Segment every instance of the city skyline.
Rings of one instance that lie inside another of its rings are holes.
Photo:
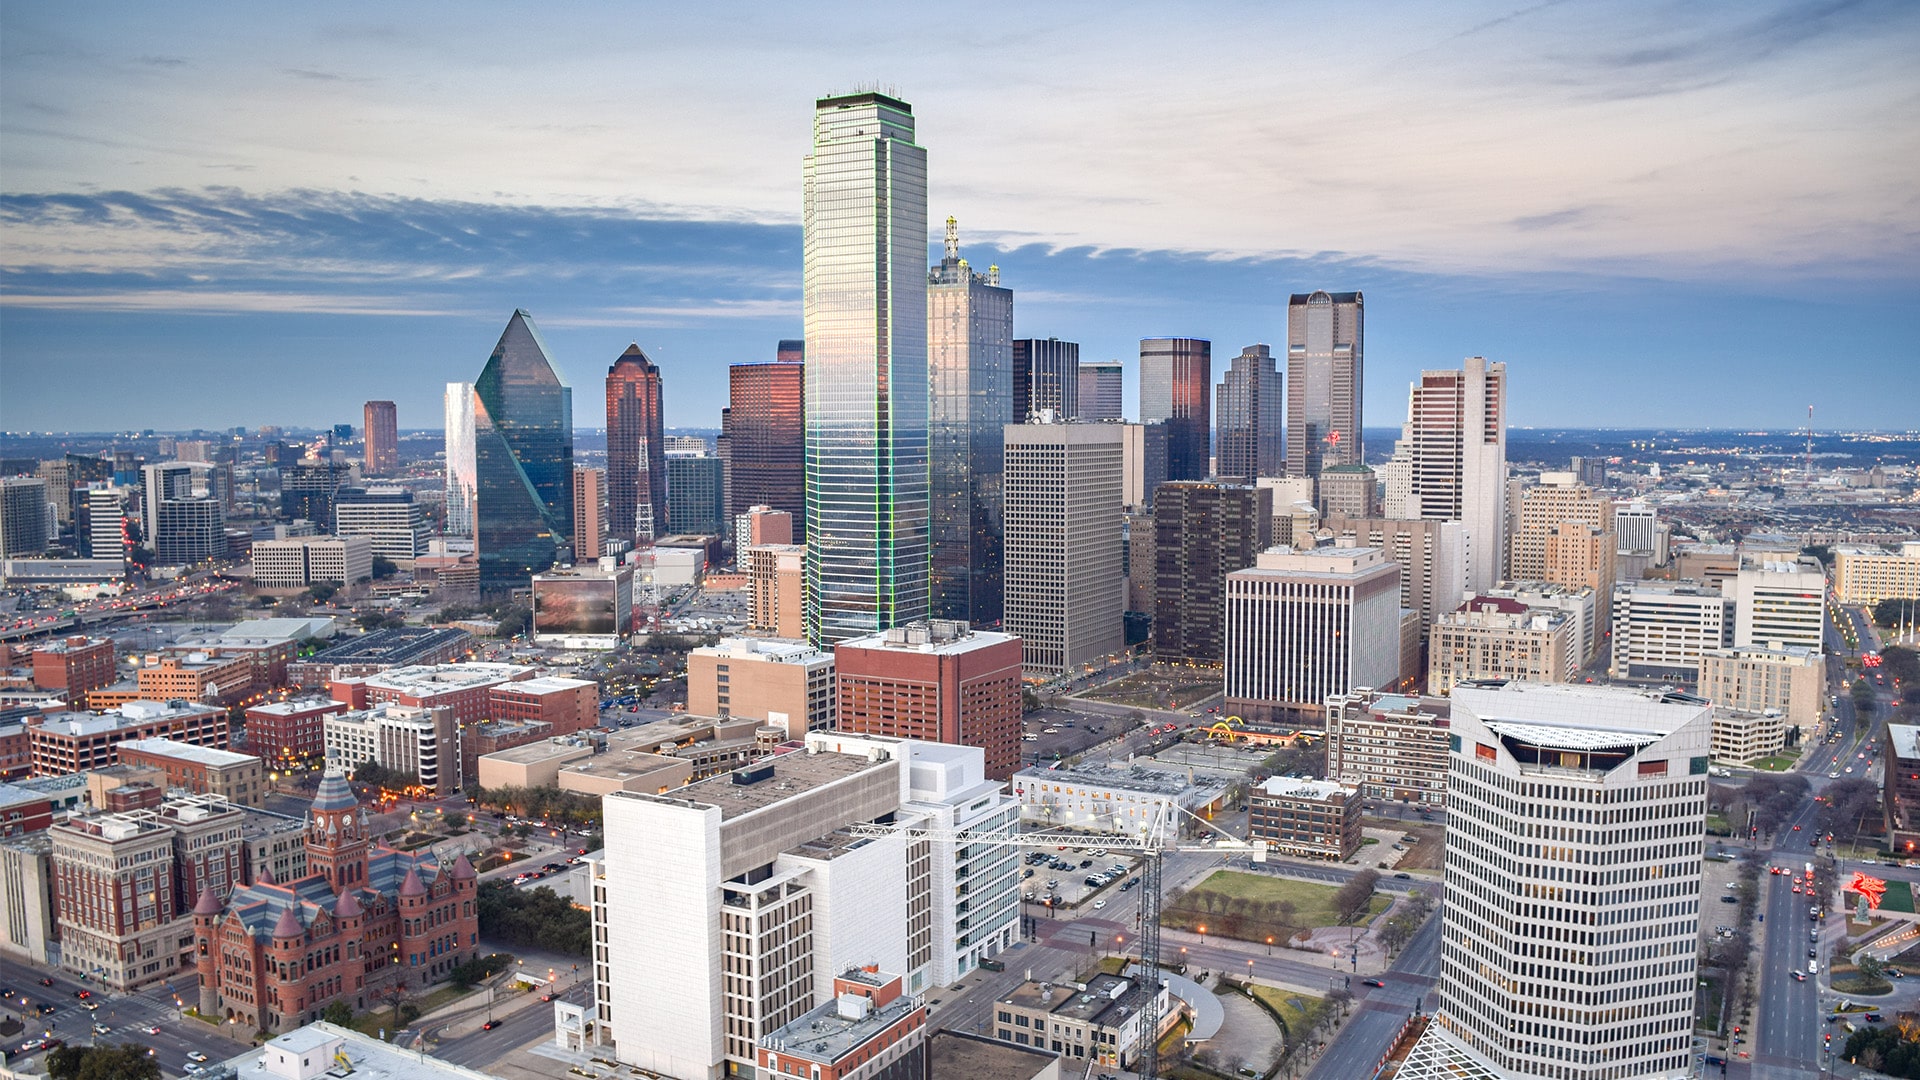
[[[1514,419],[1535,425],[1688,423],[1705,392],[1729,426],[1787,425],[1811,402],[1834,425],[1899,426],[1899,404],[1833,380],[1787,399],[1770,380],[1797,370],[1807,323],[1837,328],[1825,370],[1865,378],[1915,350],[1915,252],[1898,200],[1912,137],[1888,137],[1913,77],[1904,66],[1920,20],[1910,9],[1868,4],[1695,13],[1676,26],[1657,8],[1382,11],[1372,36],[1252,12],[1236,28],[1236,50],[1305,34],[1304,69],[1219,89],[1115,82],[1101,67],[1165,29],[1184,46],[1225,47],[1208,27],[1151,28],[1144,12],[1015,20],[1004,50],[964,29],[929,47],[975,55],[1004,78],[900,87],[938,146],[929,210],[969,221],[970,252],[1026,285],[1016,335],[1081,341],[1083,359],[1127,358],[1141,336],[1205,337],[1226,350],[1283,339],[1286,293],[1322,288],[1374,293],[1370,415],[1397,414],[1399,385],[1473,353],[1528,368]],[[552,83],[535,59],[504,81],[448,66],[469,27],[253,20],[207,5],[163,21],[137,9],[98,24],[59,12],[11,10],[4,16],[9,147],[0,210],[9,232],[0,342],[10,360],[0,426],[27,430],[224,426],[264,413],[290,424],[343,420],[367,396],[395,400],[402,415],[424,415],[503,311],[523,306],[541,318],[565,377],[582,382],[596,358],[637,338],[675,385],[675,425],[716,427],[726,367],[799,330],[799,225],[789,166],[803,152],[790,91],[685,69],[716,32],[699,18],[671,16],[658,26],[660,62],[612,97]],[[765,66],[822,93],[899,72],[891,41],[878,33],[833,45],[773,14],[724,46],[792,61]],[[979,95],[1048,94],[1019,59],[1072,33],[1086,37],[1045,120],[1006,129]],[[583,70],[616,63],[617,49],[572,41],[577,28],[539,28],[521,44],[528,59],[560,53]],[[133,364],[155,362],[232,386],[220,406],[180,385],[136,386]],[[1071,131],[1066,167],[1008,177],[994,163]],[[284,404],[261,370],[288,377],[325,361],[344,383]],[[1108,154],[1110,131],[1168,139],[1196,165],[1162,170],[1138,149]],[[502,131],[524,140],[512,166],[471,167],[479,147]],[[81,365],[107,375],[86,403],[67,400],[57,374]],[[692,104],[638,115],[625,103],[658,88]],[[1372,85],[1314,77],[1329,64],[1373,73]],[[262,105],[238,117],[214,105],[241,95]],[[298,153],[285,148],[285,129],[313,135]],[[138,109],[96,107],[108,93]],[[143,130],[180,133],[156,147]],[[1848,124],[1830,121],[1842,93]]]

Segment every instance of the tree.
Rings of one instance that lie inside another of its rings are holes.
[[[1380,876],[1377,870],[1369,868],[1358,872],[1336,892],[1333,903],[1335,911],[1343,924],[1350,923],[1368,908]]]
[[[392,790],[397,790],[413,786],[418,783],[418,778],[413,774],[383,767],[369,759],[356,767],[352,776],[355,782],[364,783]]]
[[[156,1059],[148,1056],[146,1047],[132,1042],[107,1046],[81,1047],[62,1047],[48,1054],[46,1060],[48,1074],[55,1080],[161,1080],[161,1070]]]
[[[1850,694],[1853,704],[1857,710],[1870,716],[1875,699],[1875,691],[1871,683],[1863,677],[1856,680],[1850,689]]]
[[[353,1009],[342,999],[337,999],[328,1004],[323,1011],[320,1019],[339,1026],[347,1026],[351,1024],[353,1017]]]
[[[394,576],[398,571],[397,565],[385,556],[376,554],[372,559],[372,575],[375,580],[383,580]]]
[[[509,944],[584,957],[588,955],[591,938],[590,918],[587,912],[577,908],[544,885],[526,893],[503,881],[491,880],[482,883],[477,898],[481,936]]]

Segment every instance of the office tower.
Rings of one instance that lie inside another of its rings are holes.
[[[833,653],[816,650],[802,642],[744,638],[722,638],[717,644],[693,649],[687,657],[688,712],[693,715],[756,720],[783,729],[786,740],[802,740],[808,732],[833,728],[835,719],[835,661]]]
[[[1612,600],[1611,674],[1615,677],[1676,678],[1690,683],[1698,680],[1704,652],[1734,645],[1735,603],[1718,588],[1683,580],[1617,582]]]
[[[1374,470],[1365,465],[1326,465],[1319,474],[1317,509],[1322,515],[1364,518],[1380,516],[1377,479]]]
[[[934,620],[894,627],[880,633],[843,640],[835,646],[839,731],[915,739],[977,747],[984,751],[987,777],[1005,781],[1018,768],[1021,727],[1021,644],[1018,638],[1002,633],[970,630],[964,623]]]
[[[1506,365],[1470,356],[1459,370],[1427,370],[1411,389],[1407,433],[1411,463],[1408,516],[1424,519],[1462,521],[1467,527],[1472,550],[1469,585],[1477,592],[1493,586],[1506,563],[1507,489],[1505,450]]]
[[[1122,518],[1124,546],[1123,557],[1127,579],[1127,595],[1126,610],[1129,614],[1129,645],[1136,644],[1132,615],[1144,615],[1147,625],[1146,634],[1150,637],[1155,598],[1157,567],[1154,518],[1151,513],[1124,512]]]
[[[1401,567],[1400,606],[1418,612],[1423,640],[1438,617],[1457,608],[1467,592],[1467,578],[1470,561],[1469,537],[1459,522],[1328,516],[1320,525],[1339,543],[1378,548]]]
[[[1369,799],[1418,804],[1423,810],[1444,808],[1448,767],[1450,701],[1444,697],[1411,695],[1374,689],[1363,689],[1327,697],[1325,723],[1328,778],[1357,788]]]
[[[375,486],[366,488],[345,488],[338,492],[335,506],[336,534],[343,537],[364,536],[371,540],[373,554],[397,562],[407,562],[426,554],[430,530],[425,506],[418,502],[410,489],[394,486]]]
[[[1152,510],[1154,492],[1168,480],[1168,424],[1163,421],[1148,423],[1131,423],[1123,425],[1123,505],[1132,512],[1141,513]]]
[[[1213,474],[1222,479],[1251,483],[1263,476],[1281,475],[1285,445],[1282,427],[1283,379],[1266,344],[1247,345],[1232,361],[1217,390],[1218,462]]]
[[[1091,421],[1117,421],[1123,419],[1123,368],[1118,360],[1095,362],[1084,362],[1080,364],[1078,376],[1078,399],[1076,419]]]
[[[1156,662],[1214,664],[1222,662],[1224,651],[1222,617],[1227,575],[1255,564],[1256,555],[1271,545],[1271,493],[1270,489],[1202,481],[1171,481],[1157,489],[1154,505],[1155,589],[1153,651]]]
[[[794,640],[805,635],[805,548],[801,545],[766,544],[745,547],[740,562],[748,577],[749,599],[748,631]]]
[[[1891,598],[1920,598],[1920,541],[1903,541],[1896,552],[1883,547],[1862,545],[1840,545],[1834,547],[1834,592],[1840,603],[1872,605]]]
[[[76,531],[76,540],[84,551],[85,543],[87,492],[93,485],[113,482],[113,461],[109,458],[67,453],[60,459],[40,462],[39,474],[48,483],[48,498],[58,517],[61,529],[72,528]]]
[[[1664,566],[1668,562],[1671,528],[1658,520],[1657,510],[1644,500],[1614,502],[1612,509],[1613,525],[1616,543],[1616,578],[1629,580],[1643,578],[1651,567]]]
[[[605,944],[594,960],[596,1037],[624,1063],[679,1077],[751,1076],[762,1062],[755,1045],[835,996],[835,977],[870,964],[901,976],[905,993],[919,995],[957,980],[1014,943],[1019,933],[1017,852],[1004,845],[939,843],[903,835],[908,828],[988,834],[1017,830],[1018,806],[1001,785],[988,782],[979,749],[825,732],[808,734],[806,749],[661,794],[621,790],[605,796],[605,857],[592,865],[594,939]],[[849,830],[884,820],[902,832],[863,836]]]
[[[85,554],[90,558],[125,560],[132,546],[127,527],[127,489],[110,484],[96,484],[86,490],[87,525]]]
[[[721,536],[729,523],[724,514],[721,461],[717,456],[676,455],[665,458],[666,500],[665,531],[678,535]]]
[[[12,476],[0,479],[0,558],[43,555],[54,535],[45,480],[38,477]]]
[[[1397,684],[1403,676],[1399,566],[1379,551],[1366,547],[1331,547],[1297,551],[1281,549],[1259,552],[1251,566],[1226,574],[1224,612],[1225,710],[1252,722],[1314,722],[1323,717],[1327,698],[1358,687],[1383,688]]]
[[[475,533],[481,590],[490,591],[526,587],[532,574],[549,568],[572,537],[573,428],[570,389],[562,382],[527,312],[516,310],[472,390]]]
[[[575,561],[590,562],[604,554],[608,533],[607,527],[609,510],[605,469],[577,466],[574,471],[574,534],[572,541]]]
[[[1522,488],[1513,514],[1514,526],[1510,539],[1507,578],[1511,580],[1552,580],[1545,576],[1547,534],[1550,529],[1564,523],[1578,523],[1612,531],[1615,513],[1611,499],[1596,495],[1571,472],[1542,472],[1539,484]]]
[[[445,428],[445,532],[447,536],[474,537],[474,508],[477,489],[473,383],[447,383],[444,400]]]
[[[1079,406],[1079,343],[1049,339],[1018,339],[1012,341],[1012,422],[1022,423],[1043,410],[1050,410],[1064,418],[1076,416]]]
[[[1055,421],[1008,425],[1004,428],[1006,473],[1006,610],[1003,628],[1021,639],[1023,671],[1054,677],[1124,648],[1125,579],[1121,567],[1122,426]]]
[[[35,474],[46,486],[48,508],[53,517],[49,527],[54,538],[73,525],[74,504],[71,495],[73,482],[70,475],[69,462],[74,455],[67,455],[63,458],[43,460],[38,463]]]
[[[779,339],[776,348],[776,363],[803,363],[805,356],[805,343],[803,339]]]
[[[1212,474],[1210,449],[1211,421],[1209,395],[1211,387],[1210,342],[1201,339],[1155,338],[1140,342],[1140,422],[1166,421],[1168,456],[1166,476],[1169,481],[1204,480]]]
[[[773,363],[739,364],[729,366],[729,407],[723,412],[723,438],[727,452],[726,486],[730,515],[737,516],[758,504],[790,513],[801,536],[805,534],[804,372],[798,341],[782,341],[781,359]]]
[[[1820,655],[1824,644],[1826,582],[1821,564],[1810,556],[1790,557],[1784,554],[1777,557],[1744,556],[1734,582],[1735,620],[1734,645],[1803,648]]]
[[[1579,672],[1579,637],[1573,616],[1564,611],[1543,608],[1536,610],[1514,600],[1479,596],[1462,603],[1456,610],[1442,614],[1434,621],[1429,638],[1428,693],[1444,695],[1461,682],[1480,680],[1511,680],[1535,682],[1568,682]]]
[[[391,401],[369,401],[364,404],[364,468],[367,475],[387,475],[397,470],[399,462],[397,443],[397,416],[395,403]]]
[[[281,470],[281,516],[289,520],[309,520],[322,530],[332,531],[335,525],[335,509],[338,493],[353,481],[353,469],[347,464],[309,460]]]
[[[662,412],[662,388],[659,368],[633,343],[609,369],[605,380],[608,468],[609,537],[622,540],[649,539],[666,532],[667,484]]]
[[[768,506],[757,505],[734,517],[734,540],[737,548],[761,545],[791,545],[795,534],[792,515],[788,512],[774,509]]]
[[[1288,314],[1286,467],[1288,475],[1317,478],[1326,465],[1363,463],[1362,416],[1364,373],[1364,303],[1362,294],[1317,292],[1290,296]]]
[[[1414,1080],[1453,1077],[1554,1078],[1644,1077],[1677,1080],[1694,1075],[1693,1035],[1712,705],[1691,697],[1623,688],[1512,683],[1498,689],[1460,687],[1453,690],[1438,1010],[1398,1075]]]
[[[250,549],[254,585],[263,589],[304,589],[316,584],[331,584],[348,591],[372,579],[372,542],[367,536],[306,536],[255,541]]]
[[[1403,427],[1403,437],[1396,440],[1391,456],[1375,469],[1381,493],[1381,515],[1391,518],[1407,518],[1413,516],[1411,439]]]
[[[1798,647],[1737,646],[1703,651],[1698,693],[1722,708],[1753,713],[1776,712],[1808,736],[1820,722],[1827,707],[1826,666],[1820,651]]]
[[[1002,617],[1002,429],[1026,414],[1014,412],[1015,381],[1011,341],[1013,293],[999,284],[997,266],[984,275],[971,270],[959,253],[956,221],[948,218],[944,258],[928,274],[929,475],[930,543],[929,604],[932,616],[983,626],[998,625]]]
[[[205,478],[206,466],[173,462],[148,465],[142,468],[145,542],[157,565],[189,565],[225,556],[224,516],[219,499],[208,493]]]
[[[1540,582],[1517,582],[1503,581],[1486,591],[1468,596],[1468,600],[1479,598],[1503,598],[1517,601],[1530,609],[1565,612],[1572,621],[1571,630],[1575,637],[1575,652],[1582,666],[1594,658],[1603,641],[1608,627],[1598,621],[1598,601],[1593,589]]]
[[[1594,489],[1604,488],[1606,484],[1606,458],[1586,457],[1576,455],[1571,457],[1569,469],[1576,477],[1578,482]]]
[[[927,239],[925,150],[915,144],[911,106],[879,93],[865,92],[817,100],[811,153],[804,164],[804,305],[806,334],[806,512],[809,588],[808,637],[817,645],[925,618],[928,609],[928,390],[925,258]]]
[[[1541,580],[1551,584],[1591,588],[1599,605],[1597,616],[1602,625],[1609,625],[1611,617],[1611,596],[1615,579],[1616,544],[1612,531],[1581,522],[1564,522],[1547,529]]]
[[[1273,543],[1297,547],[1311,547],[1316,542],[1310,533],[1320,525],[1321,513],[1314,505],[1315,479],[1303,477],[1260,477],[1254,485],[1272,490],[1273,526]]]

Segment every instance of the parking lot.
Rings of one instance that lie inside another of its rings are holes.
[[[1083,753],[1089,747],[1140,726],[1120,717],[1106,717],[1048,708],[1026,714],[1023,727],[1022,760],[1024,764],[1041,764]]]
[[[1094,845],[1085,847],[1066,847],[1034,851],[1026,854],[1022,886],[1023,900],[1042,904],[1049,895],[1056,896],[1055,908],[1074,908],[1084,906],[1089,910],[1104,908],[1110,896],[1134,887],[1138,857],[1130,853],[1110,851]]]

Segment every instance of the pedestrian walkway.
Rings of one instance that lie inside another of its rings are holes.
[[[1220,1030],[1225,1018],[1225,1012],[1216,995],[1193,980],[1163,968],[1161,974],[1172,995],[1187,1003],[1193,1015],[1193,1026],[1187,1038],[1192,1042],[1200,1042],[1213,1038]],[[1130,977],[1138,977],[1141,968],[1136,964],[1129,964],[1125,973]]]

